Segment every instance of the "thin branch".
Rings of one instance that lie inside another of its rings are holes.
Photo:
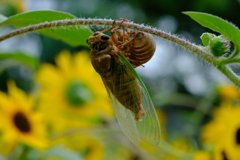
[[[239,88],[240,88],[240,82],[239,77],[236,77],[238,76],[231,71],[229,69],[226,65],[221,65],[217,67],[221,72],[225,75]]]
[[[113,21],[113,20],[94,19],[93,19],[76,19],[72,20],[62,20],[47,22],[34,25],[32,25],[18,29],[15,30],[4,35],[0,37],[0,42],[4,40],[12,37],[18,35],[29,32],[36,31],[49,28],[64,26],[81,25],[112,25]],[[120,22],[116,22],[116,25],[119,26]]]
[[[83,25],[110,25],[110,27],[113,23],[113,20],[101,19],[75,19],[73,20],[63,20],[48,22],[38,24],[25,27],[18,29],[17,29],[2,36],[0,36],[0,42],[6,39],[10,38],[14,36],[33,31],[36,31],[49,28],[62,26]],[[205,59],[207,61],[211,63],[215,58],[206,52],[202,50],[197,46],[189,42],[174,35],[172,35],[163,31],[149,27],[142,25],[137,24],[130,22],[124,22],[124,24],[123,24],[126,28],[133,29],[149,33],[163,38],[169,40],[182,46],[197,54],[201,57]],[[115,21],[116,26],[118,26],[122,25],[121,21]]]
[[[234,59],[230,59],[223,61],[223,64],[227,64],[236,63],[240,63],[240,58],[232,58]]]

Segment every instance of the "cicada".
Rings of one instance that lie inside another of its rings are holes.
[[[152,102],[147,90],[144,84],[134,69],[130,62],[121,51],[122,51],[112,38],[102,32],[96,32],[86,40],[90,48],[90,54],[91,62],[93,66],[96,71],[101,77],[111,100],[112,105],[121,128],[126,135],[134,144],[139,145],[141,139],[142,140],[152,145],[158,145],[160,138],[160,127],[158,118]]]

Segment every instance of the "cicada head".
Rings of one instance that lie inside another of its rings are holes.
[[[110,37],[108,35],[104,34],[101,32],[95,32],[93,35],[88,38],[86,42],[87,42],[87,43],[90,47],[91,50],[96,53],[101,53],[101,51],[103,51],[107,48],[112,44]]]

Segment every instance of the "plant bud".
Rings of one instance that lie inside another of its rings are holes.
[[[215,37],[211,39],[209,44],[210,50],[211,53],[216,57],[221,57],[219,56],[225,55],[225,54],[230,52],[230,41],[226,38],[222,36],[217,36],[219,37]]]

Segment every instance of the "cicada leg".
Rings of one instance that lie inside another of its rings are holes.
[[[138,32],[136,33],[136,32],[130,32],[128,34],[133,34],[133,37],[129,39],[131,39],[122,44],[122,46],[129,45],[130,42],[133,41],[138,35],[141,32]],[[124,29],[123,29],[124,30]],[[124,31],[123,32],[124,32]]]
[[[116,20],[114,20],[111,28],[106,29],[101,31],[103,33],[109,31],[111,32],[111,35],[110,36],[113,41],[117,46],[118,43],[118,37],[115,32],[116,32],[117,29],[120,29],[118,28],[116,28]]]
[[[116,20],[114,20],[111,28],[106,29],[101,31],[102,33],[112,30],[114,28],[116,28]]]
[[[121,18],[119,19],[125,22],[131,22],[131,20],[123,18]]]
[[[101,31],[103,33],[109,31],[111,32],[111,35],[110,36],[115,45],[118,46],[122,44],[122,42],[118,40],[120,39],[118,34],[115,32],[120,29],[120,27],[116,27],[116,20],[114,20],[111,28],[106,29]],[[120,25],[124,22],[122,21]]]
[[[122,28],[122,32],[119,33],[122,38],[122,44],[123,44],[129,41],[130,40],[131,40],[130,36],[128,36],[132,33],[129,31],[128,32],[128,28],[127,30],[124,25],[123,26],[124,22],[130,22],[132,21],[127,19],[121,18],[119,19],[122,20],[121,25],[120,23],[120,28]]]

